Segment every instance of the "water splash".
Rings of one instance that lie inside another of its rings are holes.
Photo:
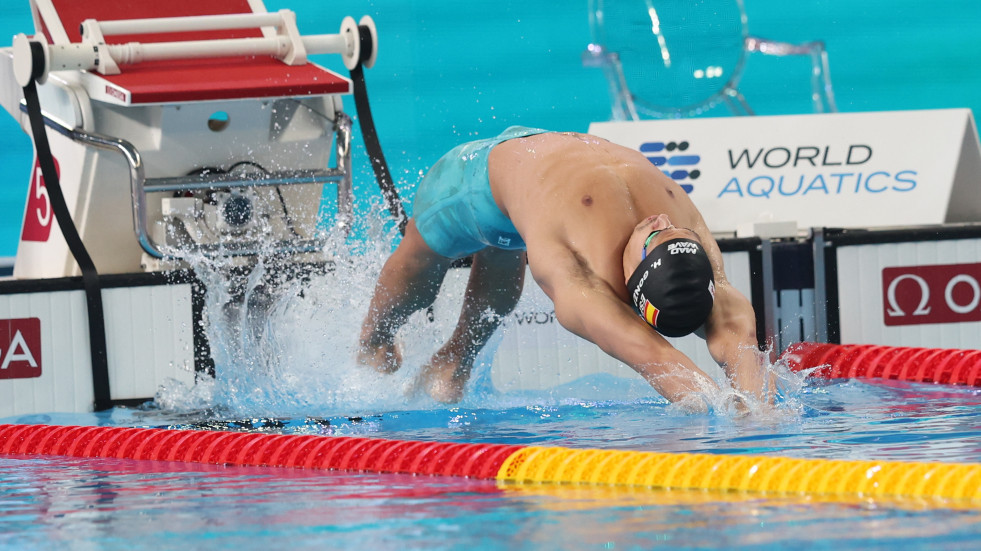
[[[727,380],[713,381],[698,381],[698,392],[687,398],[670,405],[668,409],[683,413],[706,413],[713,416],[744,420],[749,418],[752,422],[777,424],[798,420],[806,408],[802,399],[806,386],[806,376],[791,370],[784,360],[770,361],[772,350],[754,351],[764,371],[763,399],[741,392],[733,387]]]
[[[159,389],[153,406],[162,412],[195,412],[226,417],[257,416],[349,415],[434,407],[436,402],[411,392],[420,367],[452,331],[452,323],[429,320],[425,312],[416,313],[398,335],[405,366],[396,374],[381,374],[356,362],[359,333],[383,262],[389,257],[398,234],[383,212],[385,207],[376,203],[351,231],[336,226],[326,229],[321,237],[325,245],[320,263],[296,264],[268,251],[246,267],[241,260],[194,255],[186,259],[205,288],[204,325],[215,366],[214,379],[203,375],[192,389],[176,381],[169,381]],[[458,310],[462,295],[443,292],[434,307],[438,310],[454,308]]]
[[[464,297],[466,270],[451,270],[434,305],[432,319],[425,310],[414,315],[400,331],[397,340],[403,354],[403,368],[395,374],[382,374],[357,363],[358,336],[382,265],[390,255],[397,233],[384,215],[382,205],[373,205],[372,212],[359,218],[355,240],[339,227],[328,228],[324,234],[326,269],[300,270],[271,254],[260,257],[251,270],[239,274],[226,262],[203,257],[190,259],[195,272],[206,288],[205,327],[215,366],[214,380],[206,377],[191,389],[172,381],[160,389],[154,405],[165,411],[210,411],[224,417],[321,417],[354,416],[393,411],[447,409],[419,391],[415,382],[420,369],[451,334]],[[503,392],[495,388],[490,375],[495,352],[506,331],[520,330],[505,323],[476,359],[466,395],[458,407],[504,409],[537,405],[561,405],[580,402],[589,395],[591,403],[652,399],[658,404],[667,405],[645,382],[598,374],[547,391]],[[703,389],[695,404],[676,404],[665,409],[675,416],[691,410],[706,411],[713,416],[735,416],[747,409],[758,417],[799,413],[803,378],[779,364],[767,366],[779,383],[777,413],[735,393],[728,385]]]

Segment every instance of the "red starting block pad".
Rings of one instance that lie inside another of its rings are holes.
[[[314,63],[292,66],[270,57],[245,56],[173,61],[156,61],[124,66],[120,75],[85,74],[85,85],[93,99],[123,105],[169,103],[271,97],[291,97],[311,95],[346,94],[351,92],[351,81]],[[119,2],[115,0],[35,0],[35,17],[40,30],[52,44],[81,43],[80,25],[86,18],[101,21],[267,12],[260,0],[143,0],[132,2]],[[149,43],[200,40],[262,37],[260,29],[233,29],[229,30],[106,36],[107,43],[120,44],[131,42]]]

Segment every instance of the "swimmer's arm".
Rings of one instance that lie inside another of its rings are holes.
[[[763,357],[758,348],[755,313],[749,301],[724,279],[716,288],[715,305],[706,325],[706,340],[709,352],[724,371],[735,389],[752,397],[761,402],[772,402],[774,386],[772,376],[768,376],[763,361]]]
[[[722,253],[700,214],[692,225],[702,238],[702,242],[713,266],[716,290],[714,307],[704,327],[708,349],[713,358],[722,368],[734,388],[745,395],[762,401],[764,397],[772,404],[775,382],[772,373],[767,373],[763,358],[758,349],[755,312],[746,297],[733,287],[726,277]]]
[[[719,387],[684,354],[676,349],[650,327],[624,302],[616,295],[607,283],[569,256],[564,255],[547,258],[548,262],[535,263],[535,258],[529,251],[529,260],[536,280],[554,302],[557,320],[569,331],[596,344],[606,353],[623,362],[643,376],[662,396],[673,402],[694,398],[689,407],[704,408],[704,403],[697,397]]]

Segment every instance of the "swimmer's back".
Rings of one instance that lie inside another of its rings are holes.
[[[607,233],[603,240],[608,248],[611,239],[624,242],[637,223],[651,214],[667,214],[676,225],[687,227],[701,226],[701,219],[684,190],[638,152],[591,135],[570,133],[549,133],[508,141],[495,147],[489,158],[491,188],[498,205],[525,237],[526,242],[542,231],[563,233],[566,238],[582,242],[586,237],[577,234]]]

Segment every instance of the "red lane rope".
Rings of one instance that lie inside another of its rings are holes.
[[[777,457],[651,452],[486,444],[404,441],[366,438],[99,427],[70,427],[35,425],[0,425],[0,455],[34,454],[103,457],[357,471],[445,475],[498,480],[498,484],[588,484],[800,494],[861,496],[863,500],[885,496],[901,496],[942,499],[970,500],[957,502],[971,507],[981,504],[981,464],[830,460]]]
[[[939,349],[912,347],[896,347],[859,344],[844,345],[803,342],[789,346],[781,356],[792,371],[810,371],[809,376],[828,378],[878,378],[916,382],[974,386],[981,386],[981,350]]]
[[[517,445],[425,442],[349,437],[327,437],[307,435],[283,435],[208,431],[99,427],[19,425],[0,425],[0,454],[43,455],[191,462],[245,466],[264,466],[399,473],[431,474],[494,479],[505,460],[522,447]]]

